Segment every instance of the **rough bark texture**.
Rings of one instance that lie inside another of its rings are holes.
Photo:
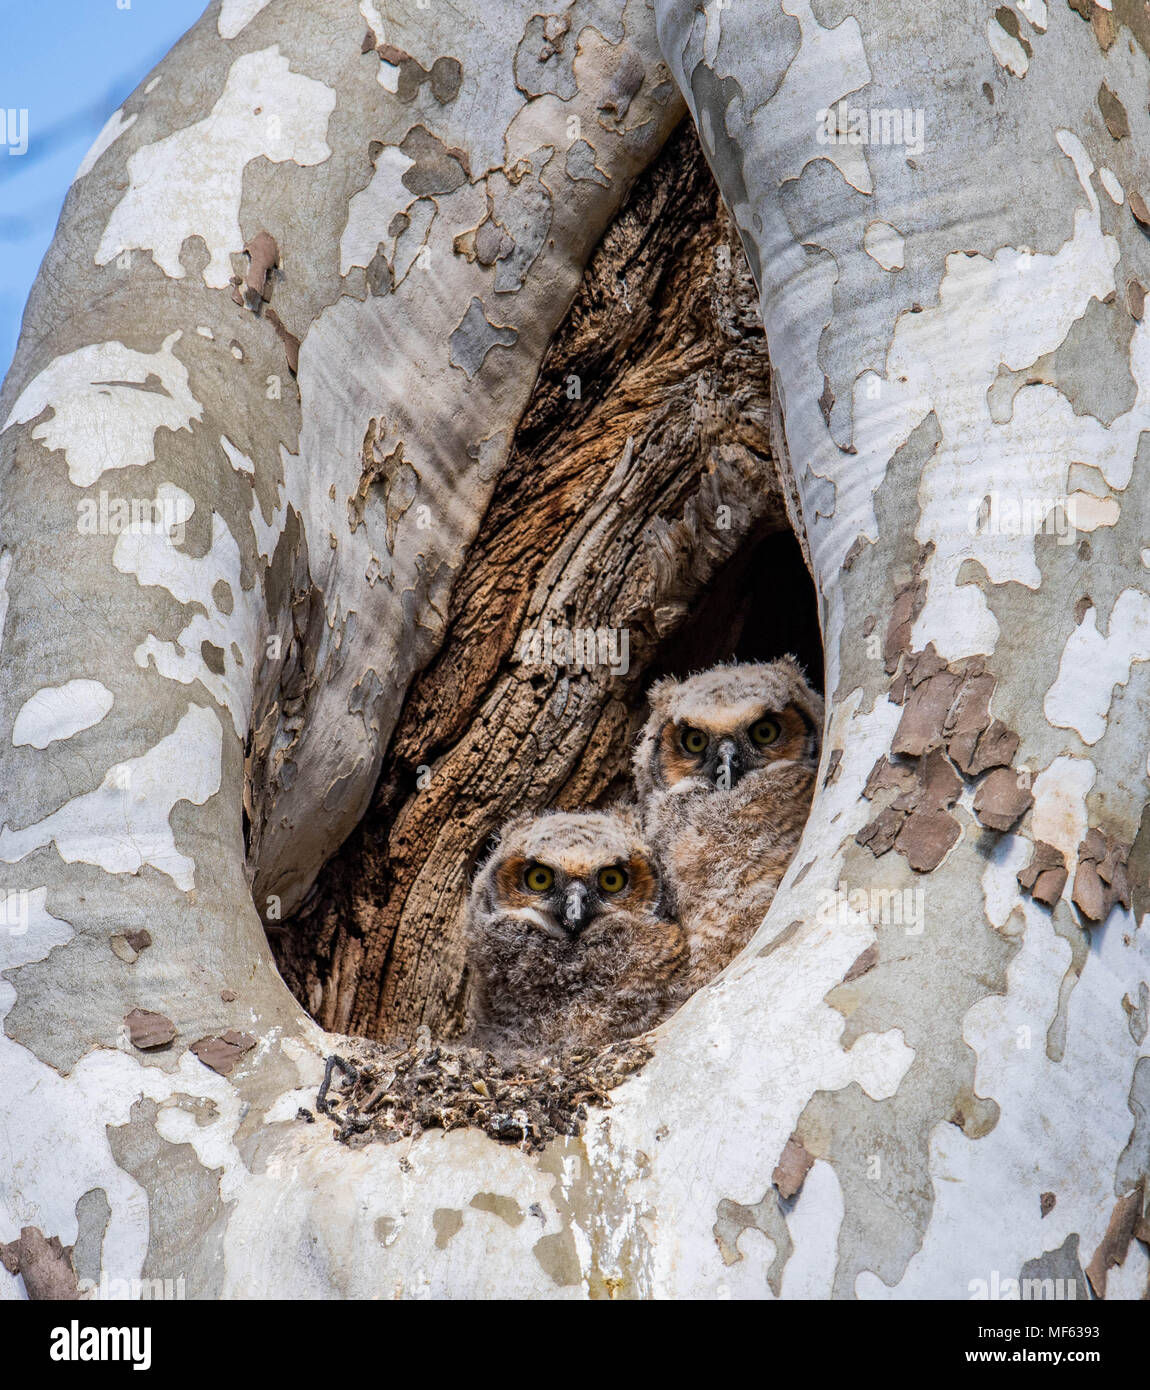
[[[595,253],[576,301],[550,349],[509,459],[452,597],[442,648],[409,691],[368,817],[322,874],[306,911],[272,939],[284,976],[323,1027],[375,1037],[410,1036],[424,1022],[437,1034],[457,1031],[467,999],[458,914],[472,869],[501,821],[523,807],[596,805],[627,792],[629,755],[653,667],[686,669],[735,655],[769,658],[797,646],[818,666],[817,625],[805,575],[790,539],[769,443],[769,363],[745,260],[689,122],[671,140]],[[627,670],[522,661],[523,641],[548,621],[560,628],[609,628],[627,635]],[[698,606],[718,579],[701,621]]]

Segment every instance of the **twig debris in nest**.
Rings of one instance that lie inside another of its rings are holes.
[[[516,1144],[528,1152],[540,1150],[558,1135],[578,1135],[587,1116],[586,1105],[609,1107],[609,1092],[648,1061],[652,1050],[641,1041],[618,1042],[600,1052],[573,1052],[544,1057],[499,1052],[462,1044],[432,1046],[425,1036],[412,1046],[372,1047],[369,1057],[329,1057],[315,1109],[335,1123],[334,1139],[353,1148],[376,1142],[390,1143],[432,1129],[479,1128],[495,1140]]]

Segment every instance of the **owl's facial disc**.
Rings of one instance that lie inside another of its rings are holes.
[[[688,779],[704,779],[717,791],[731,790],[747,775],[777,762],[818,760],[818,738],[808,717],[793,703],[777,711],[759,701],[747,700],[717,713],[702,711],[692,718],[671,719],[664,727],[657,756],[664,786],[674,786]]]
[[[655,911],[663,901],[658,872],[640,837],[637,824],[626,817],[597,812],[543,815],[506,845],[506,850],[483,871],[488,912],[497,918],[501,912],[537,928],[552,940],[580,950],[595,936],[595,929],[606,921],[608,933],[618,928],[620,910],[624,917]]]

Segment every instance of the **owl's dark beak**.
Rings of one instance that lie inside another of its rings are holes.
[[[714,778],[716,789],[728,790],[734,787],[741,776],[743,771],[742,758],[738,747],[733,739],[725,738],[719,743]]]
[[[586,888],[582,882],[572,882],[566,887],[563,903],[563,923],[566,930],[573,936],[577,935],[586,927],[592,916],[592,911]]]

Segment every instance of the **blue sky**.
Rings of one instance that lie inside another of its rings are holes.
[[[207,0],[52,0],[50,5],[19,0],[0,0],[3,40],[0,44],[0,111],[27,112],[27,152],[13,155],[11,146],[20,144],[20,116],[4,142],[0,131],[0,379],[6,372],[14,351],[25,300],[53,234],[62,203],[77,167],[107,118],[207,7]]]

